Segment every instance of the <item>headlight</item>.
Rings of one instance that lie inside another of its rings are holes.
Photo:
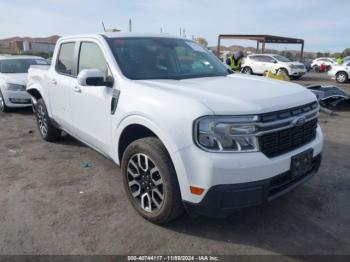
[[[7,90],[12,91],[26,91],[26,86],[22,85],[7,83],[6,88]]]
[[[253,122],[257,120],[256,116],[223,117],[212,116],[206,116],[208,117],[203,117],[195,121],[194,128],[194,136],[196,144],[203,149],[207,151],[222,152],[249,152],[258,151],[258,141],[256,135],[255,136],[257,129]]]

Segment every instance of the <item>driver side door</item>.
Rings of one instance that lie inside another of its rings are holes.
[[[109,155],[111,151],[111,104],[113,88],[105,86],[80,86],[76,78],[74,85],[71,91],[71,95],[70,99],[71,103],[71,107],[72,119],[76,136],[86,143],[105,154]],[[111,73],[103,52],[102,49],[97,42],[89,41],[81,41],[79,49],[77,70],[77,74],[85,69],[98,69],[105,74],[106,78],[112,75]]]

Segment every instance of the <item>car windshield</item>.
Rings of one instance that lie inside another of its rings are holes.
[[[0,60],[0,72],[3,73],[27,73],[30,66],[33,65],[47,65],[48,63],[43,59],[37,58],[39,59],[8,59]]]
[[[282,62],[290,62],[292,61],[287,58],[283,56],[279,55],[275,55],[274,58],[279,61]]]
[[[228,69],[218,58],[205,48],[192,41],[181,39],[170,38],[150,37],[135,38],[136,37],[112,38],[108,40],[113,53],[124,75],[129,78],[134,80],[149,79],[174,79],[178,80],[190,78],[221,76],[225,76],[229,74]]]

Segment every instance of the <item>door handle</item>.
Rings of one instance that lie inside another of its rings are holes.
[[[52,86],[53,85],[57,85],[57,80],[55,79],[51,79]]]
[[[75,86],[73,89],[73,91],[77,93],[81,93],[82,90],[81,89],[79,86]]]

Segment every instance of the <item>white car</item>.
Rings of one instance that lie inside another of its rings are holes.
[[[27,90],[32,97],[40,134],[44,140],[51,141],[59,139],[63,130],[96,150],[120,166],[126,192],[134,208],[145,218],[155,223],[166,223],[182,214],[184,210],[210,216],[224,216],[239,208],[257,205],[270,201],[286,193],[310,178],[319,168],[323,143],[322,131],[317,123],[319,107],[316,97],[312,92],[297,84],[238,74],[231,74],[217,57],[193,41],[172,36],[123,33],[104,33],[73,36],[60,38],[56,46],[51,67],[30,67]]]
[[[334,65],[332,66],[330,71],[328,71],[328,75],[329,75],[339,83],[345,83],[349,81],[350,77],[350,61],[346,61],[348,62],[344,62],[344,64],[340,65]]]
[[[321,65],[330,66],[337,65],[336,59],[334,58],[325,57],[321,57],[312,61],[311,66],[311,68],[315,70],[316,71],[318,71]]]
[[[40,57],[30,56],[0,56],[0,110],[3,112],[7,112],[10,108],[14,108],[25,107],[31,106],[31,99],[30,95],[26,92],[27,76],[28,70],[31,65],[43,64],[47,64],[46,60]]]
[[[299,78],[307,72],[305,65],[299,62],[292,62],[287,58],[283,56],[274,54],[254,54],[246,57],[242,65],[242,73],[249,74],[257,74],[261,75],[268,71],[276,72],[277,70],[281,70],[290,77],[297,79]]]

